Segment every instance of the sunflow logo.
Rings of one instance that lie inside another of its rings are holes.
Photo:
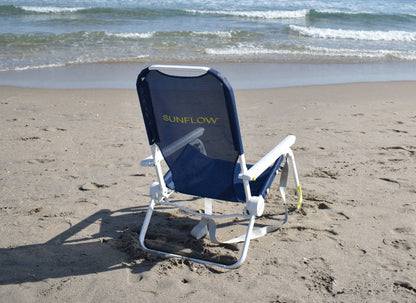
[[[168,115],[162,115],[163,121],[164,121],[172,123],[187,124],[216,124],[219,119],[218,117],[206,117],[202,116],[196,117],[189,117],[185,116],[183,117]]]

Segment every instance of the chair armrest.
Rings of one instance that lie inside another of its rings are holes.
[[[201,127],[199,127],[192,131],[187,134],[181,138],[175,141],[168,146],[167,145],[164,149],[164,156],[167,157],[174,153],[188,144],[192,143],[193,142],[203,135],[205,129]],[[148,157],[141,161],[141,166],[142,166],[148,167],[155,166],[155,161],[152,155]],[[163,157],[158,149],[156,156],[159,159],[163,159]]]
[[[286,154],[290,151],[290,147],[295,143],[296,137],[293,135],[289,135],[284,139],[254,165],[250,168],[247,172],[239,174],[239,178],[242,179],[252,181],[256,180],[256,179],[282,155]]]
[[[164,152],[165,157],[168,157],[186,145],[191,143],[193,142],[203,135],[205,130],[203,127],[198,127],[181,138],[172,143],[165,147]],[[154,160],[152,155],[150,155],[150,156],[140,162],[141,167],[142,166],[155,166],[155,160]],[[156,158],[164,159],[163,158],[163,157],[159,150],[158,150],[156,154]]]
[[[175,141],[164,148],[164,156],[167,157],[174,153],[188,144],[192,143],[194,141],[200,137],[204,134],[205,129],[201,127],[198,127],[181,138]]]
[[[146,167],[151,167],[155,165],[155,163],[152,155],[150,155],[150,156],[142,160],[141,159],[140,165]]]

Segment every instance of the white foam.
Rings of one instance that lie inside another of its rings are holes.
[[[80,57],[74,60],[63,63],[56,63],[36,65],[32,65],[17,67],[12,67],[8,68],[0,69],[0,72],[17,71],[35,70],[40,69],[56,68],[82,64],[103,63],[115,63],[132,62],[149,57],[149,55],[136,55],[138,56],[123,58],[116,58],[92,59],[84,58]]]
[[[294,56],[306,56],[321,57],[344,58],[375,59],[382,59],[389,58],[401,60],[410,60],[408,61],[416,60],[416,51],[381,50],[344,49],[342,48],[338,49],[330,48],[305,46],[307,47],[295,47],[292,49],[275,49],[265,48],[251,44],[240,44],[236,46],[225,48],[209,48],[205,49],[206,54],[210,55],[235,56],[269,55]]]
[[[216,36],[222,38],[230,38],[235,34],[238,32],[231,30],[229,31],[198,31],[184,32],[182,33],[188,34],[192,36]],[[114,33],[106,32],[104,33],[108,36],[112,36],[121,38],[134,39],[145,39],[152,38],[156,33],[157,32],[153,32],[131,33]]]
[[[211,36],[217,36],[223,38],[230,38],[237,32],[232,30],[230,31],[193,31],[192,34],[194,35]]]
[[[233,55],[240,56],[249,55],[272,54],[279,54],[282,50],[265,49],[259,46],[253,44],[241,43],[236,46],[233,46],[225,48],[209,48],[205,49],[205,52],[210,55]]]
[[[199,10],[185,10],[188,12],[194,14],[205,14],[224,15],[242,17],[248,18],[271,19],[293,19],[304,18],[310,11],[305,9],[306,10],[286,11],[275,10],[263,11],[221,11]]]
[[[0,70],[1,71],[22,71],[36,69],[43,69],[50,68],[63,67],[69,65],[64,63],[60,63],[58,64],[49,64],[30,66],[19,67],[4,69]]]
[[[121,38],[136,39],[146,39],[150,38],[154,36],[155,32],[151,32],[135,33],[112,33],[106,32],[105,34],[109,36],[113,36]]]
[[[81,7],[55,7],[47,6],[43,7],[31,6],[21,6],[20,8],[26,11],[41,13],[57,13],[74,12],[87,9],[89,8]]]
[[[382,50],[384,49],[376,50],[350,49],[342,48],[338,49],[319,47],[305,47],[305,54],[309,54],[317,56],[341,57],[345,57],[366,58],[373,59],[394,58],[402,60],[416,60],[416,51],[409,51],[387,50]]]
[[[373,31],[353,30],[331,29],[325,28],[307,27],[292,25],[289,26],[292,31],[304,36],[315,38],[330,39],[345,39],[356,40],[379,41],[389,41],[412,42],[416,42],[416,32],[398,31]]]

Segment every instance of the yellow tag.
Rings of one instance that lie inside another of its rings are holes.
[[[299,184],[297,189],[299,194],[299,198],[297,206],[297,210],[300,210],[302,203],[302,192],[301,185]]]

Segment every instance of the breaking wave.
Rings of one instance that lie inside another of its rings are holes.
[[[309,27],[300,26],[294,25],[290,25],[289,27],[292,33],[308,37],[326,39],[345,39],[356,40],[379,41],[383,41],[416,42],[416,32],[398,31],[390,30],[392,31],[376,31],[356,30],[334,29],[325,28]]]

